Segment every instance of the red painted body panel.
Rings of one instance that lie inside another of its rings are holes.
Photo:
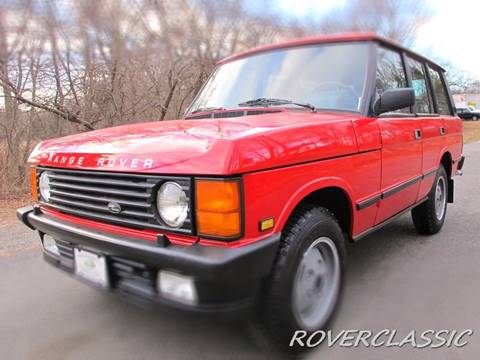
[[[422,147],[421,142],[415,139],[415,130],[421,128],[420,124],[414,116],[409,118],[379,118],[378,120],[381,131],[382,141],[383,145],[382,150],[382,175],[381,186],[382,192],[387,191],[418,176],[421,176],[422,153]],[[414,204],[416,200],[420,184],[419,182],[399,192],[380,201],[379,209],[375,223],[377,224],[385,220],[406,208]]]
[[[455,173],[457,161],[461,156],[463,152],[463,123],[461,119],[457,116],[448,116],[444,118],[443,126],[444,125],[446,133],[445,137],[444,152],[448,150],[451,154],[452,158],[455,162],[455,168],[452,173]]]
[[[42,142],[29,159],[31,164],[64,168],[98,170],[139,173],[209,175],[231,175],[345,155],[357,152],[357,145],[351,121],[359,118],[351,114],[329,113],[312,113],[305,111],[284,111],[278,113],[226,119],[182,120],[146,123],[122,126],[79,134]]]
[[[433,170],[437,169],[446,146],[446,138],[440,134],[440,128],[444,126],[444,117],[418,117],[417,119],[420,123],[422,131],[422,173],[428,173]],[[427,195],[431,188],[435,179],[435,176],[429,176],[422,180],[417,198],[419,200]]]
[[[373,118],[360,118],[353,122],[354,129],[357,140],[359,152],[375,150],[381,149],[382,143],[379,125],[377,119]]]
[[[372,151],[365,153],[305,164],[249,174],[244,176],[246,215],[246,237],[254,237],[260,234],[258,227],[258,219],[264,219],[273,216],[277,224],[270,232],[280,232],[292,211],[304,197],[317,190],[328,187],[336,187],[343,190],[351,201],[351,209],[354,220],[352,234],[358,234],[372,226],[377,209],[374,205],[358,212],[354,204],[360,200],[378,194],[380,189],[380,151]]]

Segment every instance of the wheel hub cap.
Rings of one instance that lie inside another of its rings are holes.
[[[446,200],[446,190],[445,181],[443,177],[439,177],[437,181],[435,193],[435,211],[437,219],[437,220],[441,220],[443,218],[445,210]]]
[[[298,322],[306,329],[315,329],[323,325],[330,315],[333,310],[338,296],[340,285],[340,262],[337,249],[333,241],[325,236],[314,241],[304,253],[297,269],[293,289],[293,308],[294,314]]]

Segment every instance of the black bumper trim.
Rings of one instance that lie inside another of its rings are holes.
[[[267,238],[248,245],[236,248],[223,248],[196,244],[187,246],[170,245],[166,247],[159,247],[155,241],[151,245],[145,241],[81,227],[71,222],[64,221],[43,213],[35,213],[31,207],[19,209],[17,214],[24,224],[39,231],[39,232],[70,243],[74,246],[100,252],[110,257],[120,257],[142,263],[154,270],[162,269],[175,271],[187,275],[192,276],[199,287],[199,305],[186,308],[211,309],[221,308],[230,303],[241,303],[254,296],[257,289],[262,280],[270,273],[277,251],[281,236],[280,232]],[[170,303],[175,306],[186,307],[156,296],[155,302]],[[51,264],[61,267],[58,261],[45,257]]]
[[[241,274],[242,278],[249,277],[257,278],[268,274],[274,259],[280,238],[280,233],[271,236],[263,240],[238,248],[225,248],[201,245],[158,247],[156,243],[150,244],[131,238],[116,236],[107,233],[80,227],[72,223],[65,222],[48,215],[30,212],[24,216],[27,225],[41,232],[64,239],[80,245],[90,246],[101,251],[114,254],[125,255],[149,265],[175,269],[189,274],[193,274],[219,280],[235,279]]]
[[[33,212],[34,210],[33,206],[27,206],[17,209],[16,213],[17,217],[22,223],[28,227],[33,230],[35,230],[35,228],[29,223],[27,218],[29,214]]]

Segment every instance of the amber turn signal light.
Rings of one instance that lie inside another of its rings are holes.
[[[264,231],[270,229],[274,227],[274,220],[273,218],[270,218],[260,221],[260,231]]]
[[[239,180],[232,180],[200,179],[196,181],[196,215],[198,232],[200,236],[205,236],[219,238],[232,238],[241,236],[241,207],[240,184]]]
[[[38,201],[37,182],[36,169],[32,167],[30,170],[30,174],[31,190],[31,197],[33,201]]]

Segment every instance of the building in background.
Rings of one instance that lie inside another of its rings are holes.
[[[477,109],[480,109],[480,93],[467,93],[465,94],[454,94],[453,97],[455,105],[459,107],[471,106]]]

